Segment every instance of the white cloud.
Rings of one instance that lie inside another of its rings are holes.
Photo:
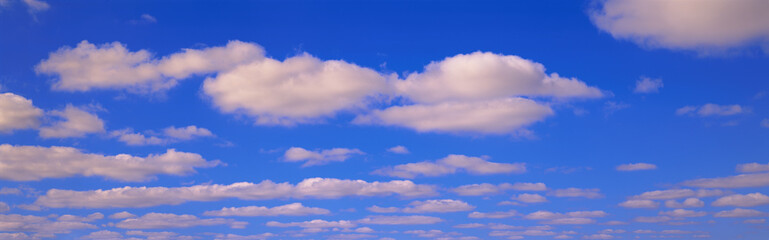
[[[37,128],[40,123],[40,119],[43,115],[43,111],[33,105],[32,101],[21,96],[11,93],[2,93],[0,96],[0,133],[7,133],[15,130]]]
[[[38,12],[46,11],[50,8],[49,4],[43,1],[39,0],[22,0],[22,1],[27,7],[28,11],[30,14],[34,14]]]
[[[352,228],[358,226],[352,221],[341,220],[339,221],[330,221],[315,219],[315,220],[300,222],[296,222],[284,223],[273,221],[268,222],[264,225],[272,227],[290,227],[313,228]]]
[[[744,174],[733,176],[718,178],[704,178],[686,181],[681,184],[687,186],[707,188],[739,188],[754,187],[769,186],[769,173],[758,173],[754,174]]]
[[[727,116],[740,114],[745,112],[745,110],[742,106],[738,105],[721,105],[709,103],[701,106],[685,106],[680,108],[676,110],[676,115],[697,115],[701,117],[718,116]]]
[[[433,224],[443,222],[443,219],[429,216],[413,215],[407,216],[369,216],[365,218],[359,220],[356,222],[362,224],[383,225],[414,225]]]
[[[276,236],[275,234],[271,233],[263,233],[261,234],[244,235],[228,234],[220,234],[216,235],[214,239],[217,240],[263,240]]]
[[[736,167],[738,172],[748,173],[757,172],[769,172],[769,163],[765,164],[756,163],[754,162],[755,163],[740,164]]]
[[[473,210],[475,207],[461,200],[443,199],[439,199],[435,200],[414,201],[409,204],[409,207],[402,208],[392,207],[384,207],[374,206],[366,208],[369,211],[379,213],[392,213],[396,212],[413,213],[436,213],[457,212]]]
[[[10,206],[6,203],[4,202],[0,202],[0,212],[5,212],[10,210]]]
[[[636,85],[634,91],[636,93],[658,93],[660,88],[664,87],[663,81],[660,79],[653,79],[644,77],[636,81]]]
[[[298,123],[315,122],[325,117],[329,117],[340,111],[362,108],[369,102],[388,90],[387,79],[375,71],[342,61],[336,60],[323,61],[308,54],[304,54],[281,61],[267,58],[239,66],[231,71],[220,73],[217,77],[205,79],[202,91],[211,98],[215,106],[225,113],[238,113],[254,117],[257,124],[282,125],[290,125]]]
[[[756,217],[760,217],[767,216],[767,213],[751,209],[748,209],[736,208],[732,210],[721,211],[714,214],[714,217],[731,218],[737,218]]]
[[[508,218],[521,215],[516,211],[514,210],[508,210],[510,211],[502,212],[473,212],[468,215],[469,218],[490,218],[495,219],[504,218]]]
[[[420,175],[430,177],[452,174],[460,170],[464,170],[471,174],[480,175],[500,174],[509,173],[524,173],[526,168],[524,163],[500,163],[487,161],[482,158],[451,154],[444,158],[438,160],[434,162],[428,161],[398,165],[391,167],[384,168],[374,171],[374,174],[406,178],[414,178]]]
[[[386,150],[389,152],[399,154],[408,154],[410,153],[408,149],[404,146],[400,145],[392,147]]]
[[[9,214],[0,214],[0,231],[17,232],[33,232],[35,237],[48,237],[53,238],[55,234],[64,234],[69,233],[73,230],[88,229],[93,229],[98,228],[94,225],[83,221],[81,221],[88,218],[69,218],[67,217],[53,221],[45,217],[29,215]]]
[[[599,8],[591,11],[589,15],[597,27],[611,34],[614,38],[630,40],[640,45],[648,47],[705,51],[706,50],[723,50],[769,40],[769,17],[763,13],[769,12],[769,3],[762,0],[751,0],[731,1],[709,0],[701,1],[692,6],[691,1],[683,0],[654,1],[640,0],[608,0],[600,2]]]
[[[122,234],[115,232],[107,230],[99,230],[101,231],[92,232],[85,236],[81,237],[81,239],[100,240],[119,240],[124,239]]]
[[[516,183],[511,186],[510,188],[514,190],[521,191],[546,191],[547,189],[546,185],[543,183],[531,183],[519,182],[521,183]]]
[[[69,105],[62,111],[52,111],[49,115],[57,116],[64,120],[55,122],[50,126],[41,127],[39,133],[42,138],[59,138],[82,137],[87,134],[96,133],[101,133],[105,132],[104,123],[98,116],[83,109]]]
[[[667,222],[672,220],[672,218],[668,216],[654,216],[650,217],[644,216],[640,216],[635,218],[634,219],[635,222],[648,223],[656,223]]]
[[[682,209],[675,209],[671,211],[668,211],[660,212],[659,215],[663,215],[672,217],[677,218],[699,217],[701,217],[707,215],[707,212],[701,211],[697,211]]]
[[[469,211],[475,208],[475,207],[463,201],[458,200],[446,199],[442,199],[436,200],[415,201],[409,204],[411,206],[402,209],[403,212],[410,213],[417,213],[438,212],[436,213],[452,212]]]
[[[543,97],[564,99],[573,98],[596,98],[604,96],[601,91],[573,78],[563,78],[556,74],[546,74],[543,65],[516,56],[495,54],[486,52],[477,52],[469,54],[461,54],[428,64],[423,72],[409,74],[405,80],[394,81],[395,93],[411,101],[411,105],[394,106],[381,110],[376,110],[366,115],[359,116],[354,122],[364,124],[375,124],[406,127],[421,132],[442,132],[468,134],[514,134],[524,130],[523,128],[554,114],[548,105],[524,97]]]
[[[330,149],[319,151],[312,151],[297,147],[292,147],[286,151],[284,155],[284,160],[287,162],[304,162],[303,167],[323,165],[333,162],[342,162],[355,155],[360,155],[365,153],[357,149],[337,148]]]
[[[472,184],[464,185],[451,189],[451,191],[456,193],[462,196],[478,196],[491,195],[498,194],[512,188],[513,185],[508,183],[504,183],[497,185],[486,183],[479,184]]]
[[[133,218],[137,217],[137,216],[126,211],[121,212],[115,213],[109,216],[108,218],[113,219],[120,219]]]
[[[606,234],[594,234],[590,235],[585,235],[581,238],[586,239],[612,239],[616,238],[612,235]]]
[[[663,200],[676,199],[682,198],[693,197],[706,197],[722,195],[725,193],[720,190],[713,190],[701,189],[696,191],[689,189],[670,189],[668,190],[658,190],[645,192],[639,195],[631,197],[634,199]]]
[[[596,222],[593,218],[598,218],[607,216],[608,214],[602,211],[579,211],[563,213],[558,213],[546,211],[537,211],[524,216],[525,219],[536,220],[547,220],[542,222],[543,224],[566,225],[572,225],[591,224]]]
[[[757,193],[744,194],[746,195],[736,194],[722,197],[718,199],[711,204],[713,206],[729,206],[746,207],[750,207],[762,205],[769,204],[769,196],[756,192]]]
[[[653,164],[645,163],[634,163],[630,164],[623,164],[616,167],[616,170],[621,171],[633,171],[648,170],[652,170],[657,169],[657,166]]]
[[[204,215],[209,216],[294,216],[317,215],[330,214],[329,210],[321,208],[303,206],[301,203],[293,203],[274,207],[271,208],[260,206],[234,207],[220,209],[222,210],[208,211],[204,212]]]
[[[687,198],[681,203],[678,202],[674,200],[669,200],[665,201],[665,206],[669,208],[695,208],[702,207],[704,206],[704,202],[699,199],[695,198]]]
[[[84,153],[77,149],[69,147],[15,146],[4,144],[0,146],[0,162],[4,167],[0,169],[0,178],[17,181],[33,181],[48,178],[61,178],[75,176],[98,176],[125,181],[142,181],[150,179],[159,174],[178,175],[184,175],[194,173],[196,168],[212,167],[218,165],[219,161],[207,161],[197,154],[192,153],[180,152],[170,149],[165,153],[160,155],[152,154],[145,157],[139,157],[126,154],[120,154],[112,156]]]
[[[179,128],[172,126],[163,129],[162,134],[158,134],[150,131],[148,135],[140,133],[136,133],[129,129],[116,130],[110,132],[110,137],[116,137],[119,141],[131,146],[152,145],[162,145],[204,137],[211,137],[215,136],[210,130],[192,125]]]
[[[35,69],[38,73],[56,75],[52,89],[66,91],[86,91],[98,89],[125,89],[136,92],[148,92],[165,90],[176,85],[177,81],[194,75],[204,74],[228,70],[242,63],[256,61],[264,58],[264,52],[262,48],[255,44],[236,41],[230,41],[226,46],[201,49],[185,49],[181,52],[170,55],[159,59],[153,58],[151,53],[145,50],[141,50],[134,52],[129,51],[126,46],[118,42],[98,46],[82,40],[75,48],[63,47],[55,52],[50,53],[49,57],[38,64]]]
[[[347,180],[328,178],[308,178],[294,185],[289,183],[277,183],[267,180],[257,183],[241,182],[228,185],[221,185],[217,184],[170,188],[164,187],[126,187],[103,190],[80,191],[52,189],[35,201],[35,205],[57,208],[69,207],[74,208],[105,208],[128,207],[146,207],[162,205],[175,205],[190,201],[214,201],[222,199],[233,198],[245,200],[256,200],[298,198],[310,198],[331,199],[349,196],[387,196],[396,194],[405,197],[416,197],[437,195],[435,186],[429,185],[415,184],[410,181],[397,180],[386,182],[368,182],[361,180]]]
[[[401,126],[413,129],[419,132],[437,132],[456,133],[507,134],[514,133],[524,127],[539,121],[555,113],[549,106],[538,103],[533,100],[524,98],[505,98],[486,101],[464,102],[450,102],[431,104],[421,104],[401,106],[395,106],[382,110],[375,110],[368,114],[360,116],[354,120],[355,123],[364,124],[377,124],[393,126]]]
[[[539,96],[565,98],[575,97],[592,98],[599,97],[603,95],[599,89],[587,86],[585,83],[573,78],[563,78],[556,74],[546,75],[544,65],[512,55],[502,55],[486,52],[475,52],[470,54],[460,54],[437,62],[433,62],[426,66],[423,72],[409,74],[405,80],[396,82],[395,86],[399,93],[418,103],[438,103],[456,101],[476,101],[500,99],[516,96]]]
[[[520,194],[511,198],[515,200],[525,203],[541,203],[549,201],[544,196],[537,194],[533,194],[523,193],[525,194]]]
[[[571,188],[567,188],[565,189],[556,189],[548,193],[548,195],[558,197],[579,197],[591,199],[602,198],[604,195],[600,193],[600,189],[591,189]]]
[[[165,213],[149,213],[137,218],[129,218],[115,224],[115,227],[127,229],[151,229],[174,228],[186,228],[200,226],[228,225],[232,228],[243,228],[248,224],[245,222],[241,222],[230,219],[217,218],[205,219],[201,219],[192,215],[180,215]]]
[[[397,207],[382,207],[374,205],[375,206],[373,206],[366,208],[367,211],[378,213],[392,213],[399,212],[401,209]]]
[[[655,208],[659,207],[659,203],[651,200],[646,200],[632,199],[621,203],[618,205],[620,206],[628,208]]]

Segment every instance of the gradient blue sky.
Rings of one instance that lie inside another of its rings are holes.
[[[645,239],[654,238],[767,239],[769,230],[769,86],[769,16],[769,4],[762,0],[446,1],[74,1],[0,0],[0,239]]]

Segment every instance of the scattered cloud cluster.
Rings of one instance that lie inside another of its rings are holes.
[[[297,147],[292,147],[285,152],[284,157],[284,161],[289,162],[304,162],[301,167],[307,167],[311,166],[324,165],[333,162],[342,162],[355,155],[361,155],[365,153],[357,149],[336,148],[318,151],[312,151]]]
[[[174,126],[167,127],[160,133],[151,132],[151,131],[144,134],[134,132],[130,129],[115,130],[110,132],[110,136],[115,138],[119,141],[132,146],[155,145],[164,145],[177,142],[193,140],[193,139],[205,137],[211,137],[215,136],[210,130],[192,125],[189,126],[178,128]]]
[[[285,183],[277,183],[267,180],[257,183],[241,182],[228,185],[198,185],[172,188],[164,187],[126,187],[103,190],[80,191],[53,189],[49,190],[35,201],[36,205],[55,208],[107,208],[130,207],[146,207],[162,205],[175,205],[192,201],[214,201],[223,199],[234,198],[245,200],[259,200],[293,198],[308,198],[331,199],[349,196],[378,196],[399,195],[405,197],[433,196],[437,194],[435,186],[418,184],[405,180],[397,180],[386,182],[368,182],[361,180],[347,180],[328,178],[308,178],[296,184]]]

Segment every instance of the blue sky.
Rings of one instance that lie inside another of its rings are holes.
[[[692,2],[684,0],[524,1],[74,1],[0,0],[0,239],[646,239],[653,238],[766,239],[769,233],[769,86],[765,77],[769,74],[769,4],[761,0]]]

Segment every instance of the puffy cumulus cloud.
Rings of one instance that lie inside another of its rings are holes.
[[[718,212],[714,214],[714,217],[729,218],[739,218],[756,217],[760,217],[767,216],[767,213],[756,210],[750,209],[736,208],[732,210],[727,210]]]
[[[490,218],[495,219],[504,218],[508,218],[521,215],[517,211],[513,210],[508,210],[510,211],[500,212],[473,212],[469,214],[468,215],[469,218]]]
[[[640,45],[658,48],[678,49],[704,51],[723,50],[769,40],[769,16],[763,13],[769,12],[769,3],[762,0],[751,0],[731,1],[711,0],[699,1],[694,5],[688,0],[653,1],[641,0],[606,0],[599,3],[597,9],[590,10],[590,17],[597,27],[611,34],[614,38],[630,40]]]
[[[119,240],[124,239],[123,235],[120,233],[107,230],[99,230],[101,231],[92,232],[87,235],[81,237],[81,239],[98,240]]]
[[[737,188],[756,187],[769,186],[769,173],[756,173],[752,174],[744,174],[726,177],[716,178],[704,178],[686,181],[682,183],[682,185],[694,187],[711,188]]]
[[[110,136],[119,139],[117,140],[131,146],[152,145],[163,145],[183,141],[194,140],[192,139],[207,137],[211,137],[215,136],[210,130],[192,125],[179,128],[172,126],[163,129],[162,133],[157,133],[150,131],[145,134],[141,133],[137,133],[130,129],[115,130],[110,132]]]
[[[598,218],[607,216],[608,214],[602,211],[579,211],[563,213],[558,213],[546,211],[537,211],[532,213],[531,213],[524,216],[525,219],[536,220],[543,220],[542,224],[565,225],[574,225],[591,224],[596,222],[593,218]]]
[[[524,239],[523,235],[524,236],[554,236],[558,234],[552,231],[536,229],[527,229],[529,230],[517,231],[492,231],[488,234],[491,236],[498,237],[507,237],[507,239]]]
[[[254,117],[257,124],[288,125],[317,121],[322,118],[331,116],[340,111],[365,107],[369,101],[377,98],[389,88],[387,78],[372,70],[339,60],[323,61],[308,54],[304,54],[280,61],[269,58],[241,65],[230,71],[224,72],[215,77],[206,79],[203,86],[203,92],[212,99],[215,106],[225,113],[239,113]]]
[[[639,195],[634,196],[631,198],[636,199],[659,200],[665,200],[685,198],[692,197],[706,197],[717,196],[725,194],[725,192],[720,190],[715,190],[701,189],[696,191],[689,189],[671,189],[667,190],[658,190],[645,192]]]
[[[114,219],[120,219],[133,218],[137,217],[137,216],[129,212],[126,211],[120,212],[112,214],[107,218]]]
[[[214,201],[222,199],[233,198],[245,200],[257,200],[295,198],[310,198],[331,199],[349,196],[387,196],[396,194],[405,197],[413,197],[432,196],[437,194],[435,187],[431,185],[423,185],[401,180],[385,182],[368,182],[361,180],[347,180],[328,178],[308,178],[294,185],[286,182],[282,183],[277,183],[267,180],[258,183],[242,182],[225,185],[214,184],[172,188],[162,187],[126,187],[103,190],[78,191],[54,189],[49,190],[35,201],[35,205],[57,208],[107,208],[130,207],[146,207],[162,205],[174,205],[192,201]]]
[[[513,185],[508,183],[504,183],[496,185],[487,183],[483,183],[479,184],[472,184],[464,185],[451,189],[451,191],[459,195],[464,196],[477,196],[492,195],[501,193],[512,188]]]
[[[300,222],[295,222],[283,223],[275,221],[270,221],[265,224],[266,226],[275,227],[294,227],[309,228],[313,229],[318,228],[352,228],[357,226],[355,222],[351,221],[344,220],[336,221],[330,221],[315,219],[315,220]]]
[[[632,199],[626,201],[619,204],[617,205],[627,208],[657,208],[659,207],[659,203],[651,200],[644,200]]]
[[[375,216],[368,216],[355,222],[362,224],[379,225],[418,225],[433,224],[445,221],[442,219],[437,217],[417,215],[399,216],[382,216],[379,215]]]
[[[722,197],[718,199],[711,204],[713,206],[727,206],[746,207],[750,207],[762,205],[769,204],[769,197],[763,194],[756,192],[758,193],[752,193],[743,195],[741,194],[735,194],[727,196]]]
[[[524,163],[502,163],[490,162],[482,158],[451,154],[451,155],[433,162],[427,161],[405,164],[379,169],[373,172],[374,174],[406,178],[414,178],[418,176],[424,176],[431,177],[452,174],[460,170],[464,170],[471,174],[480,175],[511,173],[524,173],[526,168]]]
[[[665,211],[659,212],[659,215],[666,216],[668,216],[676,218],[681,218],[698,217],[702,217],[708,214],[706,213],[708,212],[701,211],[697,211],[682,209],[675,209],[671,211]]]
[[[443,199],[433,200],[417,201],[411,202],[409,207],[403,208],[402,211],[406,213],[417,213],[438,212],[436,213],[452,212],[469,211],[474,209],[475,207],[461,200]]]
[[[357,117],[353,122],[361,124],[378,124],[392,126],[401,126],[413,129],[419,132],[439,132],[469,134],[477,133],[486,134],[506,134],[515,133],[522,128],[554,114],[553,110],[548,106],[529,99],[516,97],[484,101],[462,102],[447,102],[432,104],[422,104],[399,106],[394,106],[381,110],[375,110],[368,114]]]
[[[43,111],[33,105],[32,101],[21,96],[11,93],[2,93],[0,96],[0,133],[8,133],[14,130],[37,128],[40,123],[40,119],[43,115]]]
[[[680,203],[674,200],[669,200],[665,201],[665,206],[669,208],[696,208],[705,206],[704,202],[697,198],[687,198],[682,202]]]
[[[756,162],[753,163],[739,164],[736,168],[738,172],[748,173],[759,172],[769,172],[769,163],[767,164],[754,163]]]
[[[680,108],[676,110],[676,115],[689,115],[691,116],[696,115],[701,117],[720,116],[728,116],[740,114],[746,112],[745,108],[739,105],[721,105],[709,103],[701,106],[685,106]]]
[[[634,218],[635,223],[636,222],[647,223],[656,223],[667,222],[672,220],[674,219],[668,216],[650,216],[652,217],[646,216],[641,216]]]
[[[593,234],[589,235],[585,235],[581,238],[584,239],[614,239],[615,237],[615,236],[607,234]]]
[[[40,128],[39,135],[43,138],[59,138],[82,137],[87,134],[96,133],[101,133],[105,132],[104,123],[98,116],[83,109],[68,104],[63,111],[54,111],[50,112],[50,115],[58,117],[63,120],[55,122],[51,125]]]
[[[387,149],[388,152],[399,154],[409,154],[410,152],[405,146],[399,145]]]
[[[645,163],[633,163],[631,164],[623,164],[616,167],[617,172],[618,171],[635,171],[648,170],[652,170],[657,169],[657,166],[653,164]]]
[[[592,199],[602,198],[604,195],[600,193],[600,189],[592,188],[594,189],[571,188],[564,189],[556,189],[549,192],[548,195],[556,197],[565,197],[576,198],[578,197]]]
[[[84,153],[77,149],[69,147],[16,146],[4,144],[0,146],[0,162],[4,167],[0,169],[0,179],[19,181],[33,181],[48,178],[61,178],[75,176],[98,176],[125,181],[142,181],[150,179],[159,174],[176,175],[183,175],[194,173],[196,168],[212,167],[218,165],[219,161],[207,161],[197,154],[177,151],[170,149],[164,154],[152,154],[145,157],[139,157],[126,154],[120,154],[112,156]]]
[[[271,233],[262,233],[260,234],[245,235],[229,234],[219,234],[215,235],[215,240],[264,240],[278,235]]]
[[[401,209],[397,207],[382,207],[374,205],[375,206],[368,207],[365,209],[371,212],[380,213],[392,213],[400,211]]]
[[[312,151],[297,147],[292,147],[286,151],[284,155],[284,161],[289,162],[303,162],[302,167],[314,166],[319,165],[324,165],[333,162],[342,162],[355,155],[360,155],[365,153],[357,149],[340,148],[336,148],[317,151]]]
[[[516,200],[520,202],[527,203],[539,203],[548,202],[547,198],[543,196],[538,194],[534,194],[524,193],[525,194],[520,194],[516,196],[514,196],[510,199]]]
[[[595,98],[603,95],[599,89],[587,86],[585,83],[573,78],[563,78],[556,74],[546,75],[544,65],[512,55],[502,55],[486,52],[476,52],[469,54],[460,54],[437,62],[433,62],[426,66],[423,72],[409,74],[405,80],[396,82],[395,86],[399,93],[418,103],[436,103],[454,101],[466,101],[489,100],[505,98],[512,96],[537,96],[567,98],[579,97],[586,98]]]
[[[55,234],[64,234],[69,233],[73,230],[90,229],[98,228],[94,225],[86,222],[93,221],[93,218],[83,217],[78,217],[70,215],[54,220],[51,220],[45,217],[29,215],[9,214],[8,215],[0,214],[0,231],[7,232],[29,232],[36,233],[32,236],[39,237],[46,237],[51,238],[55,237]]]
[[[298,202],[274,207],[271,208],[262,206],[235,207],[223,208],[221,210],[209,211],[204,212],[204,215],[211,216],[294,216],[317,215],[329,214],[331,212],[327,209],[312,207],[307,207]]]
[[[137,236],[143,236],[150,240],[158,239],[159,240],[190,240],[197,238],[192,236],[181,235],[178,233],[165,231],[161,232],[149,232],[138,230],[129,230],[131,231],[126,231],[126,235]],[[130,238],[133,239],[135,238]]]
[[[126,89],[130,91],[141,92],[161,91],[177,85],[177,81],[194,75],[211,73],[228,70],[242,63],[256,61],[264,58],[264,52],[262,48],[255,44],[236,41],[231,41],[225,46],[200,49],[185,49],[180,52],[159,59],[153,58],[152,54],[146,50],[132,52],[119,42],[115,42],[98,46],[83,40],[74,48],[65,46],[50,54],[48,58],[40,62],[35,68],[36,72],[40,74],[47,74],[56,76],[53,86],[53,90],[70,91],[86,91],[98,89]]]
[[[243,228],[248,224],[245,222],[241,222],[230,219],[217,218],[205,219],[201,219],[192,215],[180,215],[165,213],[149,213],[137,218],[131,218],[123,220],[115,224],[115,227],[127,229],[152,229],[175,228],[186,228],[200,226],[228,225],[232,228]]]
[[[604,96],[601,91],[573,78],[564,78],[555,73],[547,75],[543,65],[516,56],[495,54],[486,52],[476,52],[469,54],[461,54],[431,63],[421,72],[409,74],[405,79],[393,82],[396,94],[410,101],[411,105],[394,106],[381,110],[377,110],[354,119],[356,123],[398,126],[414,129],[420,132],[475,133],[486,134],[510,134],[554,114],[549,106],[524,97],[557,98],[561,99],[576,98],[595,98]]]
[[[10,210],[10,206],[6,203],[4,202],[0,202],[0,212],[5,212]]]
[[[636,81],[636,84],[634,89],[634,93],[658,93],[660,88],[664,87],[662,80],[660,79],[653,79],[644,77],[639,80]]]

